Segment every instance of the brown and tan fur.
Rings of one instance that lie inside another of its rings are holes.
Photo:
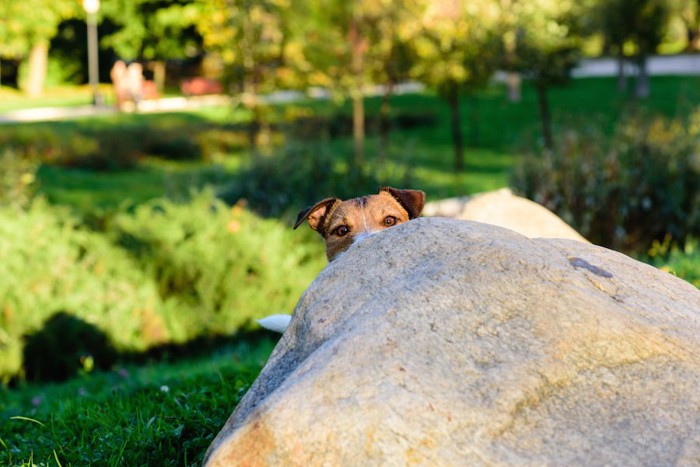
[[[311,228],[317,231],[325,239],[327,256],[329,261],[333,261],[338,255],[348,249],[350,245],[363,239],[381,230],[406,222],[419,216],[425,203],[425,193],[418,190],[402,190],[389,187],[382,187],[378,194],[365,196],[343,201],[337,198],[327,198],[304,210],[300,211],[294,228],[299,227],[306,219]]]

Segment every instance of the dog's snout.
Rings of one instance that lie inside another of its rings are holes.
[[[354,244],[358,243],[371,236],[377,232],[378,231],[370,230],[366,230],[368,231],[359,232],[354,236],[353,241]]]

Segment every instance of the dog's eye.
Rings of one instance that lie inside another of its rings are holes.
[[[395,217],[391,216],[387,216],[384,220],[384,224],[386,227],[390,227],[395,225],[397,223],[398,219]]]
[[[333,234],[339,237],[342,237],[346,235],[350,232],[350,230],[346,225],[342,225],[333,230]]]

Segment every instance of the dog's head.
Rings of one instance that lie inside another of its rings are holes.
[[[299,227],[306,219],[311,228],[316,231],[325,238],[327,255],[329,262],[333,260],[353,243],[358,242],[370,235],[384,229],[406,222],[419,216],[425,203],[425,192],[417,190],[402,190],[389,187],[382,187],[378,194],[360,197],[344,201],[337,198],[327,198],[306,209],[299,212],[294,228]]]

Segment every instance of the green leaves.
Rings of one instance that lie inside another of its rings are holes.
[[[154,60],[179,59],[201,53],[201,39],[194,29],[194,25],[201,12],[197,2],[158,3],[147,0],[102,0],[102,15],[120,28],[115,32],[102,38],[103,46],[114,48],[119,57],[127,60],[142,59]]]
[[[279,222],[261,219],[238,206],[232,210],[209,193],[194,195],[191,202],[183,204],[159,200],[142,205],[131,211],[124,209],[105,222],[105,232],[96,232],[82,226],[78,219],[65,210],[36,201],[26,212],[0,207],[0,298],[0,382],[26,371],[28,354],[23,342],[31,342],[39,354],[46,348],[67,375],[85,369],[86,357],[94,358],[93,365],[100,368],[114,359],[114,352],[141,352],[155,345],[186,342],[197,337],[232,334],[249,326],[254,319],[278,312],[291,312],[298,298],[325,263],[320,245],[309,246]],[[61,343],[61,337],[72,336],[89,344],[87,349]],[[43,370],[30,374],[39,378]],[[55,326],[55,332],[43,330]]]
[[[7,56],[20,58],[28,53],[31,46],[35,43],[41,41],[47,41],[55,35],[60,22],[78,15],[80,11],[78,2],[70,0],[25,0],[21,1],[8,1],[0,2],[0,52],[0,56]]]

